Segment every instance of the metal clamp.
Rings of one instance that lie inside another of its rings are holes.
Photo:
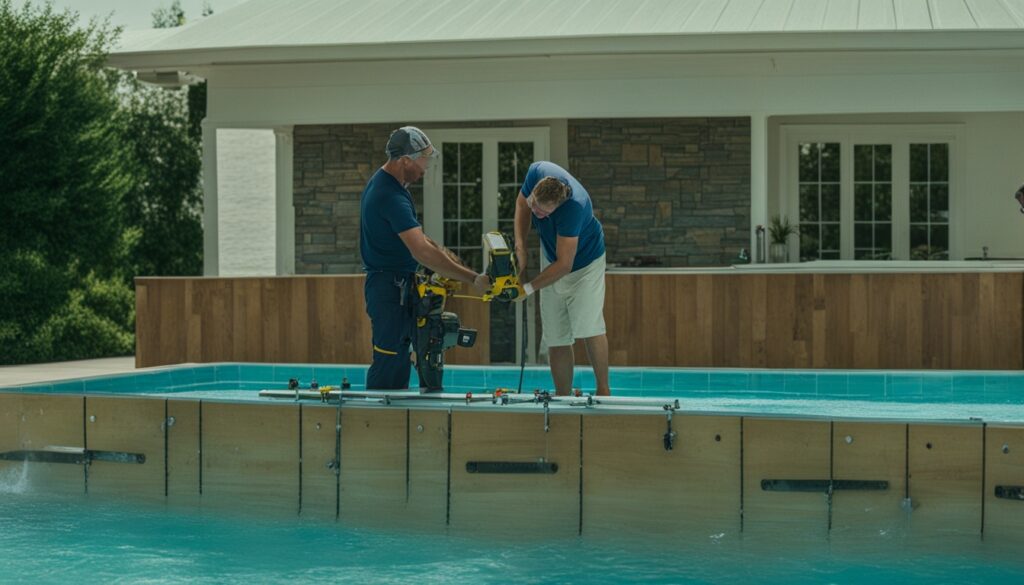
[[[668,410],[667,417],[667,429],[663,437],[663,443],[665,451],[670,451],[674,449],[674,444],[677,434],[672,427],[672,420],[673,410]]]

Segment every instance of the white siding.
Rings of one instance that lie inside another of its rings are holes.
[[[247,130],[219,129],[217,136],[217,146],[219,218],[219,276],[251,276],[276,274],[275,165],[275,138],[272,130]]]

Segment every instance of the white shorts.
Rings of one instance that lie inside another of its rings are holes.
[[[554,283],[540,290],[540,305],[544,343],[549,347],[568,346],[573,344],[576,339],[582,339],[605,334],[606,328],[603,313],[604,305],[606,260],[604,254],[587,266],[565,276]]]

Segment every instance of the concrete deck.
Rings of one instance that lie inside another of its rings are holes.
[[[135,370],[135,360],[134,356],[121,357],[74,361],[10,366],[0,367],[0,386],[18,385],[46,381],[121,373]]]

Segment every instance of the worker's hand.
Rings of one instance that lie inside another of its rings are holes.
[[[473,282],[473,288],[478,294],[482,295],[488,292],[491,288],[491,281],[489,276],[484,273],[480,273],[475,278]]]
[[[525,248],[516,246],[515,253],[517,264],[517,273],[521,278],[525,275],[525,271],[527,267],[528,255]]]
[[[512,301],[518,303],[524,302],[529,295],[534,290],[530,289],[528,294],[527,290],[526,285],[521,285],[517,287],[517,296]]]

